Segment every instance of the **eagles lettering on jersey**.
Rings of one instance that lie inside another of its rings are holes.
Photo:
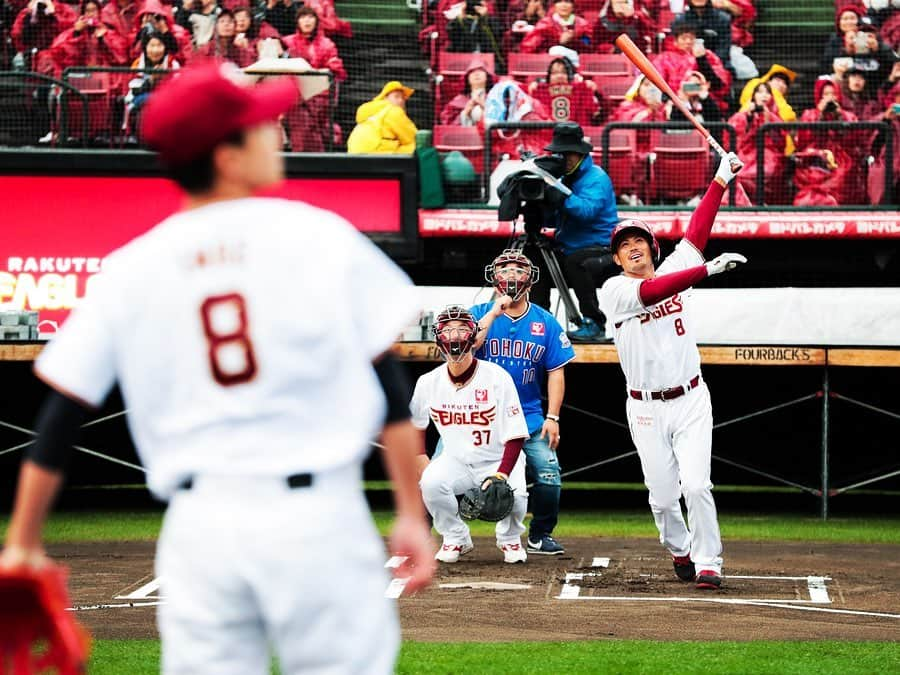
[[[679,293],[670,298],[654,306],[651,310],[638,316],[642,324],[648,322],[652,319],[658,319],[673,314],[683,312],[683,301]]]
[[[472,411],[460,411],[441,409],[431,407],[430,417],[437,426],[463,425],[488,426],[497,418],[496,406],[492,406],[488,409],[483,411],[478,410]],[[459,406],[445,404],[442,408],[454,408]]]

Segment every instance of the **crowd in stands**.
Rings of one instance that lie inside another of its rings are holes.
[[[68,68],[95,67],[114,69],[92,81],[102,81],[107,95],[90,100],[92,126],[108,129],[113,125],[113,107],[123,101],[126,118],[123,129],[129,126],[129,117],[138,112],[164,72],[175,71],[197,57],[214,57],[242,68],[267,58],[304,59],[309,69],[328,69],[337,83],[347,76],[332,35],[352,37],[351,25],[337,16],[333,0],[176,0],[172,4],[165,0],[85,0],[73,5],[59,0],[7,0],[16,16],[9,35],[24,69],[61,79]],[[289,147],[295,151],[321,151],[329,146],[333,135],[340,138],[328,121],[329,92],[301,102],[287,115],[286,126]],[[143,69],[160,73],[116,72],[116,68]]]
[[[665,122],[686,121],[678,108],[627,63],[625,72],[597,72],[585,66],[594,55],[616,54],[615,38],[625,32],[646,52],[667,83],[703,123],[725,123],[734,129],[736,150],[747,167],[739,180],[744,204],[757,200],[757,137],[763,124],[790,122],[844,122],[815,130],[767,128],[763,137],[764,175],[763,201],[768,204],[841,205],[877,203],[878,179],[884,170],[886,135],[871,127],[848,129],[845,124],[857,122],[888,122],[892,127],[894,177],[900,176],[900,72],[897,51],[900,46],[900,0],[836,1],[835,31],[822,46],[821,74],[810,87],[814,89],[814,107],[795,112],[788,101],[798,73],[777,63],[762,75],[744,50],[754,44],[753,24],[757,11],[752,0],[441,0],[431,3],[430,24],[420,33],[438,73],[435,116],[440,125],[473,127],[492,135],[493,146],[521,151],[540,147],[547,133],[523,129],[502,132],[488,128],[492,122],[525,120],[574,121],[588,128],[599,157],[601,127],[611,122]],[[660,136],[639,128],[630,137],[633,158],[629,170],[616,176],[622,200],[636,204],[651,191],[652,173],[645,167]],[[440,66],[449,55],[471,54],[471,63],[456,80]],[[490,116],[487,105],[495,90],[516,91],[498,117]],[[528,118],[516,114],[510,103],[528,111]],[[526,59],[524,55],[545,55],[544,61]]]
[[[894,177],[900,177],[900,0],[835,0],[835,29],[822,46],[819,78],[800,82],[813,93],[814,106],[796,112],[789,102],[796,79],[786,42],[783,61],[762,74],[744,50],[754,44],[755,0],[429,0],[420,40],[434,70],[434,119],[439,128],[466,127],[483,137],[490,133],[495,159],[543,149],[550,129],[489,130],[498,123],[575,121],[584,127],[599,156],[601,128],[608,123],[684,122],[684,115],[654,85],[640,76],[614,45],[615,37],[626,32],[647,54],[679,98],[725,142],[726,136],[716,123],[734,128],[736,150],[748,167],[739,178],[744,198],[756,202],[757,136],[762,125],[781,122],[886,122],[895,130],[889,137],[873,128],[768,129],[764,135],[764,203],[810,205],[877,203],[877,178],[884,169],[888,137],[892,143]],[[333,0],[163,0],[83,0],[77,5],[58,0],[3,0],[15,15],[10,34],[15,49],[28,60],[25,68],[59,78],[67,67],[112,66],[174,71],[200,55],[220,58],[244,67],[266,58],[302,59],[311,68],[328,70],[337,84],[348,77],[333,37],[351,38],[352,26],[337,16]],[[342,131],[329,121],[334,92],[330,90],[298,104],[285,119],[286,146],[295,151],[320,151],[342,145]],[[379,152],[408,152],[415,146],[403,97],[383,91],[357,110],[357,124],[384,123],[386,130]],[[639,128],[626,138],[632,148],[631,166],[620,177],[622,199],[635,204],[652,195],[652,172],[646,169],[661,135]],[[137,113],[159,79],[152,72],[109,77],[109,90],[125,102],[127,113]]]

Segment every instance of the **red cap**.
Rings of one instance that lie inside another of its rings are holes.
[[[170,77],[151,95],[142,115],[142,136],[149,146],[158,152],[162,161],[170,166],[187,163],[210,151],[223,140],[234,133],[267,121],[274,121],[295,103],[299,95],[299,89],[294,78],[281,78],[253,86],[243,86],[241,80],[244,76],[234,65],[213,60],[205,60],[188,66]]]

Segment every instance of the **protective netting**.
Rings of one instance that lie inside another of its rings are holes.
[[[200,54],[220,57],[265,73],[320,71],[304,75],[304,101],[284,117],[285,149],[297,152],[347,151],[360,152],[410,152],[415,146],[415,129],[433,129],[433,143],[442,154],[456,151],[446,173],[455,199],[489,202],[491,175],[503,161],[520,159],[523,152],[541,152],[555,122],[577,120],[593,148],[593,158],[612,174],[618,197],[626,204],[690,203],[708,182],[717,160],[676,108],[617,51],[612,40],[624,31],[647,53],[665,79],[727,149],[735,149],[748,166],[731,198],[733,204],[826,206],[896,204],[900,131],[900,0],[867,0],[862,4],[814,0],[561,0],[432,1],[424,5],[414,0],[242,0],[110,1],[101,7],[89,0],[77,5],[51,0],[3,0],[0,63],[0,144],[71,146],[112,148],[140,146],[140,110],[161,79]]]

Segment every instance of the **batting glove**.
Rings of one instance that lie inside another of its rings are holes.
[[[746,263],[747,259],[743,255],[736,253],[723,253],[714,259],[705,263],[707,270],[709,276],[732,270],[739,264]]]
[[[719,180],[726,185],[732,181],[744,166],[743,162],[739,159],[735,153],[729,153],[722,158],[714,178]]]

